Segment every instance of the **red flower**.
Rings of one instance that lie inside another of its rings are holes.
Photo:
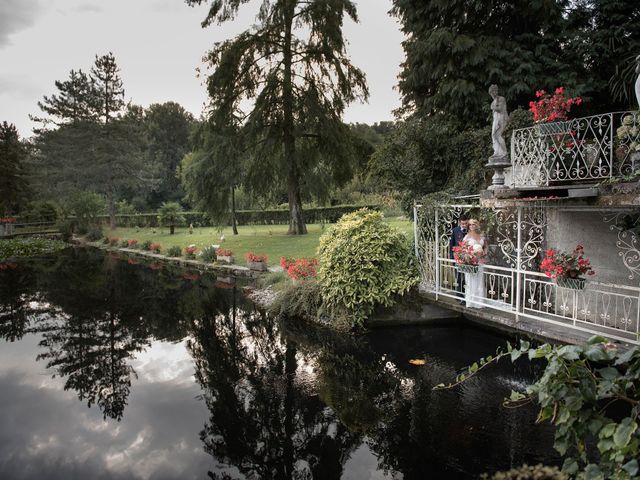
[[[252,252],[247,252],[245,255],[245,259],[249,262],[265,262],[268,260],[268,256],[265,254],[256,254]]]
[[[305,258],[293,259],[288,259],[282,256],[280,263],[283,268],[291,279],[303,279],[317,276],[317,271],[316,267],[318,263],[317,259],[312,258],[310,259]]]
[[[218,248],[216,251],[216,255],[219,256],[229,256],[227,257],[233,256],[233,254],[232,250],[223,248]]]
[[[546,122],[551,122],[559,120],[566,120],[573,105],[579,106],[582,102],[581,97],[565,98],[565,87],[556,87],[553,96],[542,90],[536,91],[535,96],[540,100],[529,102],[529,109],[533,114],[535,123]]]
[[[567,253],[550,249],[546,250],[546,256],[542,261],[540,265],[540,270],[546,275],[551,278],[556,278],[560,277],[569,278],[579,278],[583,274],[592,275],[595,273],[592,268],[589,259],[583,257],[584,253],[584,247],[578,244],[572,253]]]

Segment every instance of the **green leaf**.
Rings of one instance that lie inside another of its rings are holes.
[[[632,477],[637,475],[639,470],[639,466],[638,461],[637,459],[633,459],[622,466],[623,469]]]
[[[640,347],[636,346],[628,350],[622,354],[618,357],[615,363],[615,365],[619,365],[628,363],[632,360],[634,356],[640,349]]]
[[[579,347],[574,345],[567,345],[562,347],[558,350],[558,354],[561,358],[572,361],[580,359],[580,352],[583,350]]]
[[[578,471],[579,467],[577,461],[573,458],[566,458],[562,467],[562,471],[570,475],[575,475]]]
[[[620,376],[620,372],[615,368],[611,367],[605,367],[607,368],[598,369],[597,372],[606,380],[614,380]]]
[[[584,474],[585,472],[585,480],[605,480],[604,475],[598,466],[594,464],[589,464],[585,469]]]
[[[633,434],[637,429],[637,425],[631,418],[627,417],[618,425],[614,434],[613,439],[617,447],[621,448],[626,446],[630,441]]]
[[[525,398],[525,395],[519,392],[513,391],[512,389],[509,399],[510,401],[515,402],[521,400]]]
[[[609,357],[606,352],[602,348],[602,347],[598,345],[594,345],[585,350],[584,353],[585,357],[590,360],[596,362],[600,362],[605,361],[609,359]]]

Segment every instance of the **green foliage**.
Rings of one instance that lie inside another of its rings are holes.
[[[151,246],[154,242],[150,240],[145,240],[141,245],[141,249],[145,251],[149,251],[151,250]]]
[[[535,89],[562,85],[575,86],[579,80],[572,76],[574,64],[568,65],[562,55],[562,32],[564,0],[541,2],[522,0],[501,3],[487,2],[480,0],[454,0],[445,2],[434,0],[394,0],[392,13],[399,18],[407,38],[403,43],[406,59],[401,72],[399,87],[403,97],[403,111],[416,112],[422,117],[439,112],[450,114],[474,125],[486,123],[490,99],[486,89],[494,82],[500,85],[509,105],[526,106]]]
[[[503,472],[498,472],[491,476],[484,474],[480,479],[487,480],[568,480],[568,477],[561,472],[557,467],[549,466],[538,464],[539,465],[530,466],[526,465]]]
[[[195,123],[192,115],[180,105],[172,101],[161,104],[152,104],[145,111],[144,115],[143,128],[146,140],[146,148],[144,152],[145,162],[153,173],[155,182],[146,196],[148,207],[156,209],[162,202],[171,201],[181,201],[185,193],[182,188],[177,170],[183,157],[191,150],[191,132]]]
[[[59,216],[59,209],[57,205],[50,201],[36,200],[28,203],[20,214],[20,220],[26,222],[48,222],[57,220]]]
[[[74,228],[74,221],[70,219],[60,221],[56,224],[56,228],[60,231],[63,241],[67,242],[72,239]]]
[[[27,173],[25,165],[26,154],[26,150],[20,141],[16,126],[5,121],[0,124],[0,215],[7,215],[16,213],[25,202],[28,195],[28,186]]]
[[[161,205],[158,211],[158,220],[161,225],[170,227],[170,230],[173,235],[175,226],[184,224],[185,220],[182,207],[176,202],[166,202]]]
[[[47,255],[63,249],[68,246],[65,242],[54,240],[35,238],[22,239],[0,240],[0,260],[19,257],[34,257]]]
[[[243,169],[243,186],[252,187],[264,197],[287,193],[290,211],[289,234],[305,234],[306,230],[302,213],[303,184],[319,193],[330,178],[336,183],[343,183],[349,179],[354,156],[352,136],[347,125],[340,121],[346,106],[354,100],[368,97],[365,75],[348,60],[342,27],[345,17],[357,21],[356,6],[351,0],[328,3],[324,0],[296,0],[284,1],[266,0],[261,2],[255,24],[234,38],[217,44],[206,56],[213,72],[207,80],[210,102],[210,125],[215,134],[233,138],[225,133],[240,126],[241,143],[247,146],[246,164]],[[211,4],[203,26],[233,20],[242,2],[235,0],[187,0],[188,5]],[[201,168],[211,168],[214,162],[205,162]],[[208,147],[200,153],[212,153]],[[251,112],[245,111],[248,104],[252,106]],[[218,166],[221,157],[215,152]],[[232,155],[233,164],[238,156]],[[219,181],[213,176],[211,182]]]
[[[99,225],[91,225],[88,229],[86,236],[87,240],[92,241],[96,241],[100,240],[103,236],[104,235],[102,227]]]
[[[385,223],[381,213],[363,209],[344,216],[320,238],[319,254],[320,266],[317,279],[322,287],[322,296],[327,307],[333,316],[347,318],[351,326],[361,326],[377,305],[389,306],[394,303],[396,296],[404,294],[419,281],[410,263],[412,254],[406,235]]]
[[[322,294],[322,286],[314,279],[310,278],[297,282],[293,284],[289,283],[279,293],[269,307],[269,312],[277,316],[282,316],[288,318],[301,318],[313,320],[318,320],[322,312],[323,299]]]
[[[400,75],[399,88],[403,98],[403,113],[416,113],[421,117],[442,112],[453,115],[473,125],[487,124],[489,99],[487,89],[493,82],[500,86],[510,108],[527,107],[537,89],[551,91],[562,84],[587,100],[582,113],[624,110],[631,103],[634,59],[640,49],[640,3],[636,1],[602,0],[587,0],[572,2],[565,0],[536,1],[518,0],[500,3],[477,0],[393,0],[392,13],[400,19],[406,40],[402,43],[407,57]]]
[[[205,262],[207,263],[211,263],[215,261],[216,261],[216,249],[213,245],[209,245],[211,246],[204,247],[201,251],[199,255],[200,259]]]
[[[182,254],[182,248],[179,246],[175,245],[170,247],[169,247],[167,251],[167,256],[172,257],[180,257]]]
[[[87,226],[99,223],[98,216],[105,212],[105,204],[104,197],[96,193],[86,191],[84,192],[78,192],[75,194],[68,200],[67,207],[71,214],[75,216],[78,225]]]
[[[592,337],[587,344],[580,346],[575,345],[555,346],[547,344],[531,349],[528,342],[522,342],[518,350],[508,344],[506,350],[499,350],[496,355],[487,357],[467,368],[466,372],[458,375],[455,383],[448,385],[440,384],[435,389],[450,388],[463,382],[490,364],[508,356],[513,362],[523,356],[533,359],[546,359],[547,365],[541,378],[524,392],[513,392],[506,403],[515,406],[534,400],[540,408],[538,422],[549,421],[555,425],[555,448],[564,457],[563,472],[577,479],[625,480],[638,478],[640,471],[638,463],[640,452],[640,348],[636,346],[625,350],[601,337]],[[596,436],[598,456],[593,458],[585,442],[591,436]]]
[[[117,214],[122,215],[135,215],[137,212],[135,207],[126,200],[123,199],[116,203]]]

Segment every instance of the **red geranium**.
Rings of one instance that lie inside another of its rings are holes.
[[[131,248],[135,247],[138,243],[138,240],[136,239],[129,239],[127,243],[128,243],[128,247]]]
[[[552,95],[543,90],[536,91],[536,96],[539,100],[529,102],[529,110],[534,114],[534,121],[537,123],[554,122],[555,121],[566,120],[571,109],[574,105],[579,106],[582,102],[581,97],[565,97],[565,88],[561,86],[555,89],[554,95]]]
[[[318,263],[318,260],[313,258],[309,259],[305,258],[293,259],[289,259],[285,257],[281,257],[280,263],[281,267],[285,270],[290,278],[295,280],[299,279],[303,279],[317,276],[317,271],[316,267]]]
[[[245,259],[249,262],[267,262],[268,258],[269,257],[265,254],[256,254],[252,252],[247,252],[245,255]],[[218,251],[219,252],[220,248]]]
[[[233,256],[233,252],[231,250],[223,248],[218,248],[216,251],[216,255],[219,256],[226,256],[228,257]]]
[[[16,218],[14,217],[0,217],[0,223],[14,223],[16,222]]]
[[[117,246],[120,240],[120,238],[118,237],[110,237],[109,240],[109,244],[112,246]]]
[[[161,246],[159,243],[151,243],[148,249],[156,253],[160,253],[162,247]]]
[[[578,243],[573,252],[569,253],[548,249],[545,253],[545,257],[542,261],[540,267],[541,271],[551,278],[571,278],[576,279],[585,274],[594,276],[595,272],[591,267],[590,260],[584,257],[584,247]]]

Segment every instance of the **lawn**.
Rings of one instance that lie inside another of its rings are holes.
[[[222,246],[233,251],[237,264],[245,264],[244,254],[250,251],[259,254],[266,254],[269,258],[269,264],[274,265],[278,263],[281,256],[294,257],[315,257],[321,234],[331,225],[309,224],[308,229],[308,234],[300,236],[290,236],[286,234],[287,230],[287,225],[257,226],[239,226],[239,235],[233,235],[229,226],[221,231],[214,227],[194,228],[190,235],[187,228],[176,228],[175,235],[169,235],[169,228],[159,228],[155,229],[149,228],[119,228],[113,231],[105,230],[106,235],[122,239],[136,239],[141,243],[147,240],[160,243],[164,252],[171,246],[176,245],[184,249],[187,245],[193,244],[200,248],[213,244]],[[405,218],[393,218],[387,220],[389,224],[406,233],[410,239],[413,231],[412,222]],[[224,233],[224,241],[220,240]]]

